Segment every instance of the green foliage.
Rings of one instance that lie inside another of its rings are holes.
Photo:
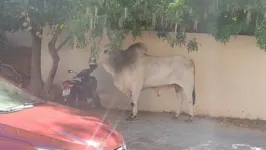
[[[69,10],[71,5],[70,6],[70,1],[66,0],[55,0],[57,1],[49,0],[6,0],[0,2],[0,8],[1,6],[0,13],[1,11],[0,16],[1,20],[5,20],[0,22],[0,30],[5,31],[15,31],[19,29],[21,29],[31,31],[35,31],[37,35],[41,37],[42,32],[42,28],[47,25],[47,24],[51,26],[64,24],[65,20],[67,19]]]
[[[37,26],[43,26],[47,24],[47,23],[51,25],[62,24],[64,23],[66,19],[70,8],[70,4],[68,0],[55,0],[57,1],[51,0],[27,0],[28,2],[25,9],[27,10],[29,14],[33,24]]]
[[[257,44],[260,48],[265,50],[266,52],[266,23],[265,21],[259,25],[256,29],[255,34],[255,36],[257,40]]]
[[[109,0],[111,1],[103,0],[73,0],[72,4],[74,8],[71,13],[68,24],[68,29],[72,36],[77,37],[78,41],[82,47],[86,45],[85,33],[89,32],[90,38],[86,38],[93,42],[96,38],[101,39],[105,32],[110,42],[107,46],[114,50],[118,50],[121,49],[122,42],[126,35],[130,33],[133,37],[142,36],[142,31],[147,30],[158,30],[157,36],[167,41],[172,47],[179,46],[186,46],[189,52],[198,50],[199,43],[195,40],[197,38],[187,39],[186,32],[202,32],[211,34],[218,42],[227,43],[231,35],[247,34],[256,35],[259,47],[265,49],[266,40],[265,29],[265,24],[261,22],[264,20],[264,15],[266,11],[266,0],[173,0]]]
[[[266,5],[266,0],[9,0],[8,3],[0,2],[0,18],[4,18],[8,22],[0,22],[0,28],[4,31],[11,31],[21,27],[22,23],[16,23],[22,11],[27,14],[23,19],[29,22],[29,25],[24,25],[29,30],[29,26],[37,29],[41,28],[48,23],[50,25],[64,24],[71,37],[72,45],[78,47],[84,47],[90,43],[92,46],[91,51],[94,56],[99,48],[97,45],[105,35],[111,41],[107,46],[114,50],[121,50],[122,42],[129,33],[135,38],[142,35],[143,30],[153,30],[158,31],[158,37],[168,42],[172,47],[179,46],[186,46],[189,52],[198,50],[199,44],[195,38],[189,39],[186,35],[187,32],[197,32],[210,33],[218,42],[227,43],[232,35],[247,34],[256,36],[258,46],[263,49],[266,49],[265,45],[266,41],[265,31]],[[30,16],[30,21],[26,18]]]
[[[243,11],[239,11],[234,14],[228,13],[229,12],[224,12],[219,15],[217,19],[217,21],[214,27],[214,29],[211,33],[215,38],[216,40],[221,42],[225,44],[226,43],[227,43],[231,35],[238,35],[241,31],[245,31],[246,30],[248,26],[246,23],[246,17],[244,13],[241,12]]]
[[[0,46],[1,48],[5,47],[6,43],[7,43],[7,39],[5,33],[8,32],[12,32],[17,31],[20,27],[19,23],[20,17],[20,12],[16,9],[19,5],[19,4],[11,0],[3,0],[1,1],[0,2],[0,38]]]
[[[110,43],[104,46],[111,49],[115,51],[118,50],[120,50],[122,46],[123,42],[122,44],[124,37],[125,39],[125,36],[122,31],[114,31],[112,32],[108,32],[107,34],[108,38],[110,41]]]
[[[165,10],[166,14],[165,15],[169,21],[175,23],[179,24],[183,23],[183,22],[185,18],[184,18],[186,13],[192,14],[192,10],[190,6],[185,3],[187,1],[185,0],[175,0],[175,1],[168,4],[168,8]]]
[[[213,0],[212,4],[211,4],[207,10],[209,10],[207,19],[204,20],[204,22],[207,22],[207,28],[208,28],[207,32],[211,34],[216,40],[221,42],[225,44],[229,41],[230,36],[235,35],[235,36],[240,34],[255,35],[256,37],[258,46],[262,49],[266,48],[262,42],[266,42],[266,39],[264,40],[265,33],[262,29],[263,24],[263,20],[265,20],[266,6],[266,1],[264,0]]]
[[[166,21],[173,24],[184,24],[184,18],[188,11],[191,15],[191,8],[185,4],[185,0],[177,0],[173,2],[169,0],[164,1],[162,0],[114,0],[108,1],[104,0],[100,1],[90,0],[76,0],[72,2],[73,8],[71,12],[71,16],[67,24],[67,28],[72,36],[73,43],[74,42],[81,47],[86,46],[88,38],[92,45],[92,49],[96,49],[95,48],[94,44],[96,39],[100,38],[106,33],[107,37],[110,42],[107,46],[113,50],[120,50],[124,39],[126,35],[131,34],[135,38],[142,35],[142,31],[150,28],[154,28],[160,21],[164,27]],[[178,44],[182,45],[181,40],[175,39],[176,35],[173,36],[168,36],[163,39],[167,40],[173,47]],[[90,33],[88,37],[85,33]],[[183,41],[182,40],[183,44],[188,41]]]
[[[18,23],[20,19],[20,13],[22,13],[15,8],[19,8],[19,4],[15,2],[12,0],[6,0],[4,1],[0,1],[0,20],[1,18],[0,25],[0,30],[4,31],[8,31],[10,32],[15,31],[19,29],[19,25]]]
[[[186,47],[187,47],[188,52],[198,51],[198,47],[199,43],[197,41],[195,37],[193,37],[193,39],[189,41],[189,42]]]

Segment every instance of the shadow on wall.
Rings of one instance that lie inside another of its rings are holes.
[[[101,101],[103,106],[109,106],[112,108],[122,109],[129,106],[130,101],[128,97],[127,97],[122,93],[114,86],[112,76],[107,73],[103,68],[102,65],[99,65],[99,66],[92,75],[93,75],[97,78],[98,82],[98,89],[97,89],[99,96],[100,94]],[[121,107],[115,107],[117,103],[121,103],[119,104],[123,106]]]
[[[28,86],[30,82],[30,76],[31,52],[31,47],[24,46],[20,46],[10,45],[10,43],[9,42],[6,48],[7,49],[4,49],[0,50],[0,60],[3,64],[0,66],[2,67],[1,74],[6,77],[8,77],[8,78],[16,83],[21,84],[23,88]]]
[[[5,56],[3,57],[2,58],[4,63],[11,65],[18,70],[22,72],[27,75],[30,75],[30,71],[31,55],[31,49],[32,51],[31,44],[31,35],[27,32],[17,32],[13,33],[7,33],[7,37],[8,41],[7,51],[3,52],[1,50],[1,56]]]
[[[0,53],[2,62],[6,64],[8,64],[12,66],[16,69],[20,71],[21,72],[26,75],[30,75],[30,71],[31,57],[31,47],[21,46],[12,46],[8,45],[7,49],[5,51],[1,51]]]

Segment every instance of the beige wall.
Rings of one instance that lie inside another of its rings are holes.
[[[256,47],[256,42],[254,37],[245,36],[233,37],[230,42],[226,46],[215,41],[211,36],[204,34],[189,34],[188,38],[196,37],[201,44],[199,51],[188,54],[185,48],[172,48],[166,43],[157,38],[156,33],[152,32],[145,32],[142,39],[141,37],[134,42],[141,41],[148,45],[149,53],[155,55],[161,55],[182,54],[191,56],[195,60],[196,68],[196,98],[195,113],[204,115],[234,117],[254,119],[262,119],[266,120],[266,70],[265,66],[266,62],[266,53]],[[100,67],[94,74],[99,81],[99,91],[101,95],[103,105],[114,108],[125,109],[130,109],[129,100],[113,86],[113,82],[111,76]],[[67,69],[73,69],[79,71],[87,67],[88,61],[88,50],[78,50],[74,51],[65,46],[60,52],[61,59],[56,77],[55,82],[59,83],[66,79],[73,77],[67,74]],[[157,97],[153,90],[144,90],[140,96],[139,105],[139,110],[156,111],[175,111],[178,103],[173,89],[164,93],[161,97]],[[43,78],[46,78],[51,65],[51,59],[47,50],[47,44],[49,37],[43,37],[42,66]],[[124,44],[124,48],[133,43],[132,37],[128,37]],[[187,111],[187,103],[183,103],[184,110]]]

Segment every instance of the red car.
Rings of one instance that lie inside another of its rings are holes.
[[[99,118],[90,116],[88,113],[51,102],[46,102],[30,94],[2,77],[0,77],[0,150],[127,150],[122,136],[110,126],[102,122]]]

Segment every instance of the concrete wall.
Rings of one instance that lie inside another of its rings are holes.
[[[233,37],[226,46],[217,42],[210,36],[205,34],[189,34],[188,38],[196,37],[201,44],[198,52],[188,54],[185,48],[176,47],[172,48],[166,43],[157,38],[156,33],[152,32],[145,32],[142,38],[137,39],[135,42],[141,41],[147,44],[150,54],[155,55],[161,55],[182,54],[191,56],[195,60],[196,68],[196,97],[195,114],[215,116],[214,117],[220,116],[245,118],[254,119],[262,119],[266,120],[266,70],[265,66],[266,62],[266,53],[256,47],[256,41],[254,37],[245,36]],[[111,76],[100,67],[94,74],[99,81],[99,92],[101,95],[103,105],[113,108],[126,109],[130,109],[130,100],[126,97],[114,87]],[[68,69],[79,71],[88,66],[88,50],[71,50],[66,46],[61,49],[60,54],[61,59],[56,77],[55,82],[59,83],[66,79],[73,77],[67,74]],[[178,105],[173,88],[163,94],[158,98],[153,90],[146,90],[141,93],[139,104],[139,110],[154,111],[175,111]],[[43,37],[42,65],[43,79],[46,79],[48,73],[51,66],[51,60],[47,48],[47,44],[50,37]],[[124,45],[125,48],[134,42],[130,36],[126,38]],[[183,105],[184,111],[188,110],[186,101]],[[59,41],[63,39],[63,35]]]

